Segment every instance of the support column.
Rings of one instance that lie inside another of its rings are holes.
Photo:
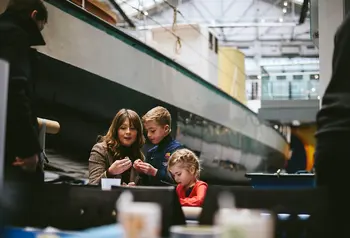
[[[332,68],[332,61],[334,45],[334,36],[336,31],[340,25],[343,19],[344,13],[343,15],[344,9],[343,0],[319,0],[318,3],[319,37],[319,48],[320,70],[320,79],[319,94],[321,98],[322,98],[331,78]]]
[[[9,67],[8,63],[2,60],[0,60],[0,237],[2,232],[1,231],[5,216],[2,211],[2,203],[3,187],[4,163],[4,159],[5,139],[5,127],[6,123],[7,103],[8,80],[9,74]]]
[[[7,100],[8,78],[9,74],[9,67],[8,63],[2,60],[0,60],[0,195],[2,190],[3,178],[4,161],[5,139],[5,128],[6,120]]]
[[[262,50],[261,42],[257,40],[256,39],[254,42],[254,49],[256,53],[254,56],[254,60],[260,71],[258,78],[258,89],[259,87],[258,95],[257,95],[259,99],[261,99],[262,77],[261,75],[263,74],[262,70],[261,70]],[[257,39],[258,39],[260,33],[259,31],[259,27],[256,27],[257,31]]]

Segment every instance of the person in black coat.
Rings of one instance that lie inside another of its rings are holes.
[[[322,107],[318,113],[317,118],[317,127],[316,137],[317,141],[315,155],[315,161],[316,181],[318,186],[325,188],[326,196],[322,199],[327,201],[324,217],[324,224],[319,224],[320,229],[323,237],[349,237],[348,233],[349,219],[343,216],[350,213],[350,196],[347,191],[350,181],[349,177],[350,155],[349,145],[350,135],[350,42],[350,15],[348,14],[336,32],[334,39],[334,46],[332,66],[332,75],[322,100]],[[314,237],[322,237],[316,235]]]
[[[43,181],[43,172],[39,157],[41,150],[38,137],[38,123],[33,104],[34,90],[34,82],[37,72],[35,59],[36,51],[30,47],[34,46],[45,45],[45,41],[40,33],[47,21],[48,15],[47,9],[41,0],[10,0],[7,10],[0,17],[0,58],[9,62],[10,66],[7,112],[5,156],[5,161],[4,172],[5,180],[10,180],[31,182],[36,181]]]

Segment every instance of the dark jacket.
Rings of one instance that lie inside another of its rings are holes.
[[[8,11],[0,15],[0,58],[4,59],[10,63],[10,71],[8,95],[6,134],[5,161],[5,168],[9,168],[13,169],[11,165],[16,156],[24,158],[31,156],[40,152],[40,147],[38,137],[38,129],[37,116],[34,111],[33,101],[34,93],[34,78],[38,71],[36,67],[36,51],[30,48],[33,46],[44,45],[46,44],[35,22],[29,17],[25,17]]]
[[[334,39],[334,47],[332,63],[332,75],[322,100],[322,107],[317,116],[317,122],[318,130],[316,135],[319,141],[324,139],[330,141],[334,141],[334,135],[337,137],[350,132],[350,69],[349,65],[350,53],[350,15],[348,14],[336,32]]]
[[[150,149],[147,153],[145,162],[150,164],[158,170],[156,176],[152,176],[141,174],[142,185],[151,186],[166,186],[168,182],[168,184],[175,184],[171,176],[167,170],[168,161],[172,153],[179,149],[184,148],[179,142],[175,140],[169,135],[168,135],[157,145]]]
[[[106,172],[109,167],[118,159],[122,159],[127,156],[134,162],[135,160],[139,159],[144,160],[144,158],[132,158],[129,153],[128,149],[123,149],[120,158],[115,158],[112,154],[108,152],[107,146],[105,142],[100,142],[95,144],[92,149],[90,154],[89,163],[89,184],[96,185],[100,184],[102,178],[111,178]],[[130,182],[135,182],[137,185],[139,180],[137,171],[132,167],[128,170],[124,171],[124,174],[114,176],[113,178],[120,178],[122,183],[128,184]]]

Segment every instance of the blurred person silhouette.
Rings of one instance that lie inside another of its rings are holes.
[[[10,0],[7,9],[0,16],[0,58],[4,59],[9,62],[10,66],[7,112],[4,176],[5,180],[28,182],[40,182],[44,181],[44,177],[42,163],[39,155],[41,151],[38,135],[38,124],[34,104],[34,82],[38,73],[37,51],[31,48],[33,46],[46,45],[41,32],[48,20],[48,13],[44,3],[40,0]]]

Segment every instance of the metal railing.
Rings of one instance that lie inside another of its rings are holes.
[[[319,81],[315,80],[295,81],[274,81],[262,80],[261,93],[261,100],[301,100],[318,99],[318,93]]]

